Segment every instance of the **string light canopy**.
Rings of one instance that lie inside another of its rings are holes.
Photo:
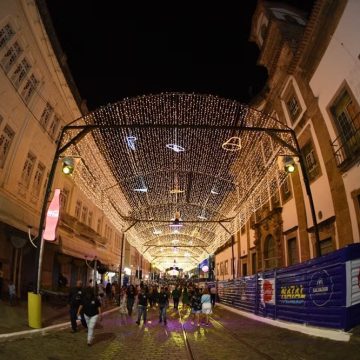
[[[279,164],[278,157],[299,156],[296,139],[292,130],[271,116],[234,101],[209,95],[167,93],[126,99],[103,107],[66,126],[63,131],[60,150],[67,156],[80,156],[81,160],[72,175],[75,182],[106,214],[118,231],[126,231],[128,241],[140,251],[152,263],[163,269],[175,260],[183,270],[189,270],[222,245],[245,224],[253,213],[265,204],[278,190],[288,173]],[[175,214],[182,214],[176,218]]]

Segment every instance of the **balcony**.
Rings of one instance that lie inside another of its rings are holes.
[[[347,129],[349,130],[341,132],[339,136],[331,143],[337,166],[344,171],[348,169],[356,162],[360,155],[360,129],[359,122],[355,119]],[[356,118],[359,118],[359,114],[358,114]]]

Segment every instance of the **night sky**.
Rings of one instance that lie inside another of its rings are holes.
[[[57,0],[47,0],[54,27],[62,47],[67,56],[68,64],[81,95],[85,99],[90,110],[129,97],[146,94],[152,94],[169,91],[212,94],[234,99],[246,103],[263,88],[267,75],[266,69],[255,64],[259,53],[256,44],[248,42],[252,15],[256,6],[256,0],[247,0],[216,3],[204,2],[204,7],[188,5],[184,2],[168,2],[164,5],[154,1],[143,4],[139,2],[127,2],[126,7],[122,6],[124,2],[111,1]],[[313,0],[285,0],[308,12],[312,9]]]

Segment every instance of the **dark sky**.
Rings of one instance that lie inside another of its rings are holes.
[[[228,5],[224,2],[204,2],[203,7],[194,7],[182,2],[167,1],[167,6],[155,1],[143,2],[127,2],[126,7],[121,6],[126,2],[79,0],[46,0],[58,38],[67,57],[69,66],[81,95],[86,100],[90,110],[132,96],[170,91],[207,93],[235,99],[245,103],[262,88],[266,79],[266,69],[256,65],[258,50],[256,44],[248,42],[252,15],[256,6],[256,0],[231,1]],[[285,0],[306,11],[310,11],[313,0]]]

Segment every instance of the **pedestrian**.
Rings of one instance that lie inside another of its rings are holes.
[[[191,324],[194,325],[195,318],[197,321],[197,326],[200,326],[200,322],[201,306],[201,296],[198,288],[195,288],[191,299],[191,305],[192,319]]]
[[[127,303],[128,315],[131,316],[132,314],[134,304],[135,300],[136,293],[135,291],[135,287],[132,285],[131,284],[127,290]]]
[[[146,294],[146,290],[144,287],[140,289],[140,293],[138,295],[138,318],[136,322],[139,326],[140,325],[141,317],[143,317],[144,325],[146,325],[147,317],[147,311],[148,299],[148,295]]]
[[[2,295],[3,281],[3,275],[4,277],[2,267],[2,262],[0,262],[0,300],[2,299]]]
[[[8,286],[9,300],[11,306],[15,305],[16,297],[16,292],[15,285],[13,281],[10,281]]]
[[[187,310],[187,308],[189,304],[189,296],[187,287],[185,287],[182,294],[182,298],[183,310]]]
[[[127,323],[127,319],[126,319],[128,314],[127,303],[127,293],[125,289],[121,289],[120,298],[120,305],[119,310],[121,317],[121,322]]]
[[[205,315],[206,322],[205,323],[206,326],[209,326],[209,314],[213,313],[212,312],[212,308],[211,299],[208,288],[206,286],[201,297],[201,311],[203,315]]]
[[[212,308],[214,308],[216,300],[216,298],[217,290],[215,285],[214,285],[210,288],[210,292],[211,302]]]
[[[110,301],[112,298],[111,284],[109,281],[106,285],[105,290],[106,296],[109,303],[110,303]]]
[[[160,292],[158,296],[159,314],[159,323],[162,323],[163,320],[165,325],[167,324],[166,311],[168,306],[169,300],[168,288],[161,287]]]
[[[76,287],[70,289],[69,295],[68,298],[69,309],[71,324],[72,331],[70,332],[75,333],[77,330],[77,326],[78,310],[81,304],[84,293],[83,284],[81,280],[77,280]],[[86,327],[87,329],[87,324],[85,320],[84,313],[82,312],[80,313],[81,323],[85,329]]]
[[[84,315],[87,325],[88,329],[87,338],[87,343],[89,347],[93,344],[94,334],[94,330],[97,320],[102,321],[101,309],[101,305],[99,300],[91,289],[87,288],[84,295],[82,298],[81,304],[78,309],[77,316],[81,316],[80,315],[83,310]]]
[[[177,285],[176,285],[174,290],[172,292],[172,296],[174,305],[174,309],[177,310],[178,310],[178,306],[180,297],[180,290],[179,290]]]
[[[99,299],[102,306],[104,305],[105,298],[104,300],[105,291],[103,283],[103,280],[101,279],[98,285],[98,294],[100,298],[101,299]]]
[[[58,280],[58,286],[59,290],[63,290],[67,285],[68,281],[66,277],[61,273],[59,273]]]

